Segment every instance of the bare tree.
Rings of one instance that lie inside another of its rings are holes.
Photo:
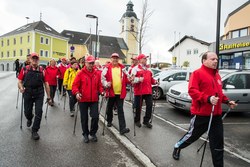
[[[148,4],[148,0],[142,0],[143,5],[142,9],[141,18],[138,28],[139,26],[138,36],[136,36],[136,35],[132,33],[136,40],[139,44],[139,53],[142,53],[142,49],[143,47],[146,43],[145,36],[146,32],[149,27],[148,25],[149,19],[152,15],[154,11],[149,9]]]

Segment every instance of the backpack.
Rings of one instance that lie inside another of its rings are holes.
[[[29,88],[34,88],[32,89],[36,88],[43,87],[44,80],[43,69],[40,65],[39,68],[38,66],[39,70],[32,70],[34,69],[30,66],[27,66],[23,67],[24,74],[24,78],[23,83],[24,87]]]

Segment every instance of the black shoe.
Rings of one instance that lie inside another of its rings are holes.
[[[174,148],[173,155],[172,153],[173,159],[178,160],[179,160],[180,156],[180,151],[182,150],[178,148]]]
[[[74,112],[72,112],[74,111],[70,112],[70,116],[73,117],[74,117]]]
[[[141,126],[141,125],[140,121],[136,122],[135,121],[135,125],[140,128]]]
[[[27,120],[27,127],[30,127],[32,124],[32,120]]]
[[[39,140],[40,138],[39,134],[36,132],[32,132],[32,139],[35,140]]]
[[[90,141],[97,142],[97,140],[98,140],[96,135],[95,134],[93,135],[89,135],[93,138],[90,139],[92,140]]]
[[[130,129],[129,128],[125,128],[119,132],[121,133],[119,134],[124,135],[125,133],[129,133],[130,131]]]
[[[84,135],[84,142],[87,143],[89,142],[89,138],[88,135]]]
[[[111,127],[112,125],[111,121],[110,123],[109,121],[107,124],[107,127]]]
[[[148,122],[144,122],[143,124],[148,128],[152,128],[152,124],[151,124]]]

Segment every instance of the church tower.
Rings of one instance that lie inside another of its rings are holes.
[[[131,58],[137,56],[139,52],[139,48],[137,40],[138,36],[138,32],[139,20],[137,17],[136,13],[133,10],[133,4],[130,0],[127,5],[127,9],[120,20],[121,30],[120,36],[123,38],[128,47],[127,60],[126,59],[127,64],[131,64]]]

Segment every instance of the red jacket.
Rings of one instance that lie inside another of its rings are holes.
[[[91,72],[86,69],[86,66],[81,69],[81,70],[76,76],[73,83],[72,88],[72,92],[75,96],[77,93],[81,93],[82,97],[80,101],[81,102],[96,102],[98,101],[99,93],[102,93],[103,91],[101,82],[101,78],[97,71],[95,70],[94,70]]]
[[[105,88],[107,84],[107,82],[111,82],[111,87],[106,89],[106,96],[109,97],[113,97],[115,96],[112,83],[112,63],[110,63],[106,66],[105,67],[102,72],[102,83]],[[126,84],[130,82],[128,81],[126,73],[124,72],[125,68],[125,66],[121,64],[118,64],[121,70],[122,87],[121,90],[120,98],[123,99],[126,97]]]
[[[64,77],[65,72],[67,69],[67,65],[63,65],[62,62],[58,67],[60,72],[59,79],[63,79]]]
[[[209,101],[209,97],[211,96],[215,96],[217,94],[219,98],[217,105],[215,105],[214,110],[214,114],[212,115],[220,115],[222,114],[221,103],[226,103],[229,99],[223,94],[222,89],[222,83],[220,75],[218,74],[218,70],[214,70],[203,65],[199,69],[193,72],[190,78],[189,83],[189,88],[188,92],[192,99],[191,112],[193,115],[208,116],[210,115],[212,110],[212,106]]]
[[[140,64],[136,66],[132,69],[131,75],[135,76],[134,85],[134,95],[139,95],[152,94],[152,85],[156,84],[156,80],[152,77],[153,75],[151,71],[151,70],[146,67],[143,68]],[[139,82],[138,79],[141,77],[143,77],[143,82]]]
[[[58,67],[54,66],[56,67],[49,66],[47,67],[46,67],[45,71],[48,83],[50,84],[48,85],[55,86],[57,85],[57,78],[60,74]]]

